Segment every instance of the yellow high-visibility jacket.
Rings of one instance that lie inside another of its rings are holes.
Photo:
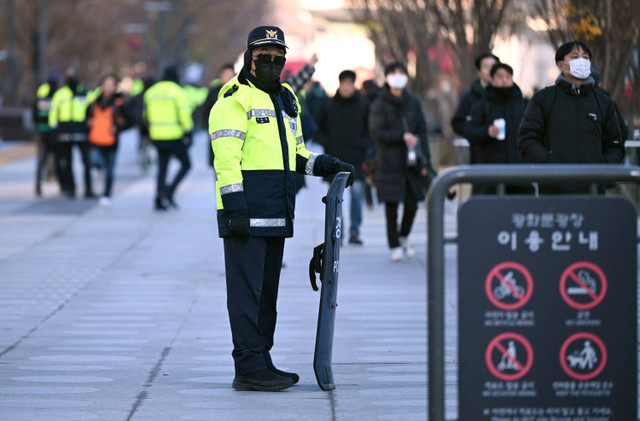
[[[237,212],[247,212],[250,219],[250,231],[252,236],[289,237],[293,235],[293,228],[296,188],[296,172],[312,175],[323,175],[317,164],[325,156],[311,153],[304,146],[298,101],[288,84],[281,85],[291,94],[270,94],[254,86],[247,78],[240,74],[223,86],[209,117],[209,129],[214,158],[214,166],[217,178],[217,201],[219,233],[222,238],[229,235],[229,216]],[[288,99],[294,101],[295,117],[287,115],[283,102]]]
[[[149,136],[151,140],[161,141],[162,140],[179,140],[183,138],[185,134],[193,129],[193,120],[191,114],[191,110],[183,90],[178,84],[170,81],[161,81],[150,87],[144,94],[144,109],[143,114],[149,126]]]
[[[37,91],[34,118],[38,132],[50,132],[49,120],[49,116],[51,108],[52,98],[54,93],[49,83],[44,83],[38,87]]]
[[[56,131],[58,141],[85,141],[87,134],[87,128],[85,124],[87,105],[86,96],[86,92],[78,87],[74,93],[70,87],[65,85],[54,93],[48,118],[49,126]]]

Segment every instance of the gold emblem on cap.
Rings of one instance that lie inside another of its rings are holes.
[[[266,30],[267,36],[267,38],[276,38],[277,40],[277,30]]]

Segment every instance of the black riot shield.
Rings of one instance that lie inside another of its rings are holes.
[[[336,175],[323,201],[326,205],[324,243],[315,248],[309,270],[312,284],[314,291],[318,289],[315,282],[315,272],[319,273],[322,284],[319,311],[314,359],[314,369],[318,384],[323,390],[331,390],[335,388],[331,364],[332,356],[337,290],[339,267],[339,255],[341,243],[342,227],[342,212],[343,192],[350,173],[342,172]]]

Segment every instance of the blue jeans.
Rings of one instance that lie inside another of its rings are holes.
[[[350,208],[350,235],[352,236],[359,237],[359,229],[362,222],[362,206],[364,190],[364,182],[361,180],[355,180],[353,184],[350,188],[350,195],[351,199]]]
[[[94,150],[96,150],[100,157],[102,166],[105,172],[105,184],[103,196],[107,197],[111,197],[111,195],[114,179],[114,171],[117,149],[113,147],[104,147],[94,146]]]

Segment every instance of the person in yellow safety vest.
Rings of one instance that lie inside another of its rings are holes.
[[[193,121],[190,108],[183,90],[178,83],[178,72],[176,66],[169,66],[165,69],[163,80],[150,87],[144,94],[144,118],[147,122],[149,129],[149,136],[158,153],[158,167],[155,209],[163,211],[170,207],[177,208],[174,198],[174,194],[178,186],[189,170],[191,165],[188,150],[192,140]],[[169,159],[173,155],[180,161],[181,166],[173,181],[167,187],[166,178]]]
[[[33,111],[34,121],[36,124],[36,134],[37,152],[35,182],[35,193],[37,197],[41,197],[42,193],[41,184],[44,171],[45,172],[50,154],[57,162],[56,143],[49,124],[49,115],[53,96],[59,85],[59,78],[56,74],[51,74],[47,82],[39,86],[36,95],[36,100]],[[55,175],[59,178],[59,173]]]
[[[188,84],[183,87],[189,104],[193,111],[204,102],[208,93],[208,88],[204,87],[200,87],[192,84]]]
[[[227,301],[234,348],[235,377],[232,386],[237,390],[278,391],[290,387],[299,380],[299,375],[279,370],[273,365],[270,354],[273,343],[276,321],[276,302],[285,238],[293,235],[294,211],[296,187],[296,172],[319,176],[324,176],[344,171],[350,172],[349,185],[353,182],[354,167],[331,156],[314,154],[306,149],[303,141],[298,100],[288,84],[280,84],[280,77],[285,61],[286,47],[283,30],[274,26],[260,26],[250,31],[242,71],[225,85],[210,113],[209,130],[214,156],[214,166],[217,176],[217,206],[219,234],[224,241]]]
[[[76,70],[71,68],[67,73],[65,86],[57,90],[52,99],[51,109],[49,115],[49,125],[55,134],[59,152],[58,159],[61,189],[64,195],[70,198],[75,198],[75,183],[73,171],[73,155],[72,151],[73,145],[77,146],[81,153],[84,171],[85,198],[95,198],[92,188],[90,171],[89,146],[87,139],[88,132],[85,122],[87,105],[86,98],[86,90],[80,85]]]

